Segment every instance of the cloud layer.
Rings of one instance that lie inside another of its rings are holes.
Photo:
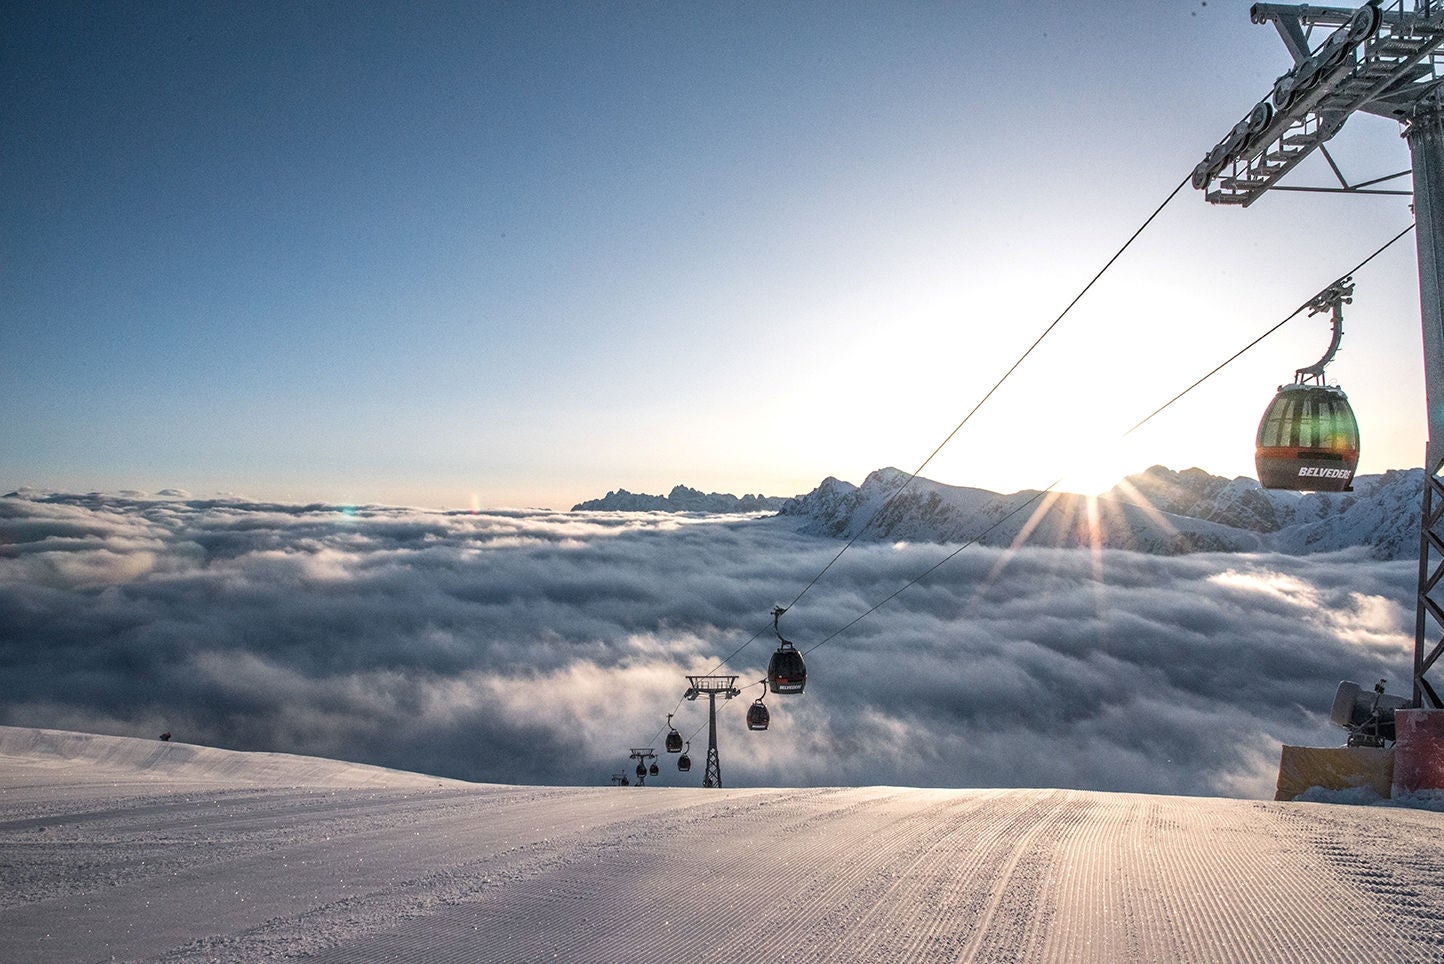
[[[693,773],[678,774],[669,758],[655,784],[698,783],[705,755],[706,704],[681,701],[685,673],[701,673],[760,633],[726,668],[748,685],[762,676],[773,641],[768,611],[791,600],[838,552],[839,542],[795,534],[784,519],[737,520],[636,513],[439,513],[404,509],[192,500],[177,492],[168,498],[36,495],[0,498],[0,660],[7,683],[0,723],[147,736],[170,730],[181,740],[237,748],[318,754],[484,781],[588,785],[631,770],[628,748],[660,744],[666,713],[692,741]],[[749,734],[741,712],[762,687],[718,708],[722,770],[727,785],[892,784],[935,786],[1055,786],[1153,792],[1267,795],[1281,742],[1341,743],[1324,718],[1337,680],[1391,678],[1391,691],[1408,693],[1415,563],[1371,561],[1363,550],[1309,557],[1226,554],[1163,558],[1118,551],[970,549],[851,629],[839,630],[948,552],[946,546],[854,546],[783,619],[784,632],[810,655],[806,695],[768,697],[772,728]]]

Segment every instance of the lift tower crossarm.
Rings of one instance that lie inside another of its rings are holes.
[[[1253,23],[1273,22],[1296,65],[1302,65],[1311,55],[1304,27],[1322,26],[1338,28],[1349,23],[1356,11],[1351,8],[1300,6],[1271,3],[1257,3],[1250,9]],[[1381,43],[1387,45],[1402,38],[1424,36],[1439,30],[1438,17],[1394,8],[1380,8]],[[1385,93],[1359,106],[1358,110],[1398,120],[1407,108],[1408,92],[1401,101]],[[1424,79],[1429,71],[1417,63],[1430,53],[1426,49],[1414,63],[1415,80]]]
[[[1212,203],[1250,205],[1341,129],[1350,114],[1358,109],[1405,122],[1420,96],[1439,81],[1437,62],[1444,44],[1444,3],[1422,3],[1415,12],[1405,12],[1398,3],[1383,11],[1374,1],[1355,10],[1258,4],[1251,9],[1254,23],[1274,22],[1295,61],[1294,67],[1275,81],[1272,91],[1207,154],[1194,171],[1194,183]],[[1315,50],[1309,51],[1303,25],[1338,25]]]

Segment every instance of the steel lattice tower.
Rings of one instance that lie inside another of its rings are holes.
[[[1414,164],[1414,191],[1425,361],[1429,432],[1422,511],[1414,667],[1414,706],[1444,708],[1444,702],[1425,676],[1444,650],[1444,641],[1439,635],[1444,626],[1444,486],[1441,476],[1444,465],[1444,100],[1436,86],[1431,99],[1417,105],[1406,134]]]
[[[685,695],[687,699],[695,701],[700,695],[707,695],[709,702],[709,738],[703,784],[703,788],[722,788],[720,761],[717,745],[716,699],[719,695],[728,700],[740,695],[740,690],[735,687],[737,675],[687,676],[690,685]]]
[[[1377,189],[1375,184],[1412,174],[1424,358],[1428,438],[1426,447],[1418,576],[1412,706],[1421,708],[1444,709],[1444,701],[1426,676],[1444,653],[1444,4],[1437,0],[1415,0],[1412,10],[1401,0],[1373,0],[1358,9],[1257,3],[1250,10],[1254,23],[1274,23],[1295,64],[1194,170],[1193,183],[1211,203],[1249,205],[1270,190],[1305,190],[1350,193],[1408,194],[1412,192]],[[1348,185],[1324,145],[1356,110],[1403,123],[1413,170],[1358,184]],[[1341,184],[1336,187],[1292,187],[1276,183],[1315,149],[1323,154]],[[1306,30],[1316,26],[1337,28],[1311,50]]]

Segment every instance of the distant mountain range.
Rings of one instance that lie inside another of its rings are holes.
[[[756,495],[739,496],[722,493],[704,493],[683,485],[676,485],[667,496],[629,492],[625,489],[610,491],[603,498],[586,501],[573,506],[571,511],[656,511],[671,512],[736,513],[776,512],[788,501],[788,497]]]
[[[1266,490],[1250,478],[1225,479],[1195,468],[1179,472],[1156,466],[1127,478],[1097,499],[1069,493],[1041,493],[1030,490],[1007,494],[916,479],[889,501],[908,476],[896,468],[877,469],[860,486],[829,477],[810,492],[790,499],[703,493],[679,485],[667,496],[636,495],[621,489],[574,509],[719,512],[724,513],[771,511],[796,521],[798,531],[819,536],[870,541],[976,542],[992,546],[1105,547],[1168,555],[1202,551],[1275,551],[1298,555],[1366,545],[1378,559],[1410,558],[1417,554],[1424,470],[1419,468],[1356,477],[1352,493],[1304,493]]]
[[[1094,545],[1159,554],[1176,554],[1200,551],[1278,551],[1297,555],[1367,545],[1377,559],[1407,558],[1417,554],[1423,480],[1423,469],[1395,470],[1379,475],[1357,477],[1350,493],[1297,493],[1263,489],[1256,480],[1242,477],[1230,480],[1194,468],[1179,472],[1158,465],[1128,478],[1095,500],[1077,494],[1024,491],[1007,495],[916,479],[890,503],[886,500],[906,481],[907,474],[891,467],[871,473],[860,487],[830,477],[810,493],[788,501],[778,514],[798,518],[801,532],[868,541],[978,542],[999,547],[1020,542],[1031,546],[1074,547]]]

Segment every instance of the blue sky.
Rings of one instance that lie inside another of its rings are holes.
[[[6,4],[0,21],[0,283],[0,487],[238,492],[260,498],[450,505],[568,505],[619,486],[795,494],[830,474],[857,481],[873,467],[918,463],[1288,63],[1273,28],[1250,25],[1246,2],[1138,2],[1067,4]],[[1108,444],[1133,422],[1261,332],[1410,222],[1407,199],[1274,194],[1247,210],[1209,208],[1190,187],[925,474],[941,481],[1013,491],[1072,473],[1080,491],[1155,463],[1251,475],[1253,428],[1274,387],[1324,350],[1327,325],[1298,321],[1115,453]],[[1364,435],[1363,472],[1420,464],[1425,433],[1413,240],[1406,239],[1362,274],[1333,376],[1351,393]],[[1361,116],[1337,140],[1336,158],[1358,180],[1408,167],[1397,125]],[[1296,173],[1294,183],[1328,183],[1317,163]]]

